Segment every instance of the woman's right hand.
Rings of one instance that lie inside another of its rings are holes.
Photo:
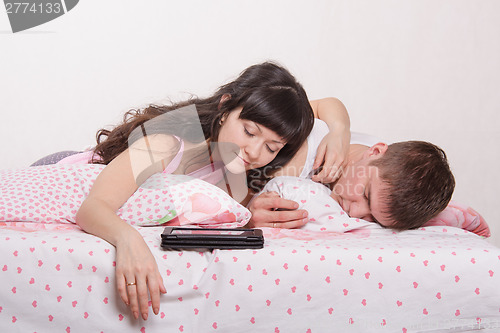
[[[340,100],[331,97],[318,100],[311,101],[311,106],[316,117],[326,122],[330,131],[322,140],[318,147],[313,167],[313,169],[317,169],[321,166],[323,167],[320,172],[312,177],[313,181],[325,183],[330,183],[335,181],[341,176],[342,170],[345,165],[348,155],[350,144],[350,119],[347,110]]]
[[[347,129],[336,129],[338,130],[331,131],[324,137],[318,147],[313,167],[313,171],[322,166],[322,170],[317,174],[312,176],[313,181],[325,183],[331,183],[337,180],[341,175],[346,163],[350,145],[350,131]]]
[[[308,222],[306,210],[297,210],[298,204],[294,201],[282,198],[275,192],[264,192],[253,199],[248,207],[247,207],[253,215],[246,227],[255,228],[265,227],[280,228],[300,228]]]
[[[145,321],[148,317],[148,293],[151,298],[152,306],[154,314],[157,315],[160,307],[160,293],[167,293],[155,259],[141,235],[133,228],[132,232],[118,241],[116,245],[116,281],[119,294],[124,303],[129,306],[136,320],[141,315]]]

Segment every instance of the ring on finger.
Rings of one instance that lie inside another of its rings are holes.
[[[131,286],[135,286],[136,284],[136,282],[130,282],[126,284],[128,286],[126,287]]]
[[[276,223],[273,223],[273,228],[276,228]]]

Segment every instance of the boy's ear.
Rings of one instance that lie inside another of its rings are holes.
[[[220,110],[222,106],[224,102],[225,102],[231,99],[231,95],[229,94],[225,94],[221,97],[218,107]]]
[[[383,156],[386,152],[388,148],[388,145],[385,143],[379,142],[372,146],[365,152],[367,158],[368,157],[373,157],[377,158]]]

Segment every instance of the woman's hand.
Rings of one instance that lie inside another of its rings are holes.
[[[323,167],[320,172],[312,177],[313,182],[314,181],[325,183],[331,183],[338,179],[341,175],[347,159],[350,145],[350,130],[345,130],[338,129],[329,132],[322,140],[318,147],[313,168],[315,170],[321,166]]]
[[[330,132],[323,139],[318,147],[313,168],[316,169],[323,165],[322,170],[316,175],[311,180],[326,183],[333,182],[339,178],[348,156],[350,141],[350,119],[347,110],[340,100],[331,97],[318,100],[311,101],[311,106],[313,110],[315,117],[325,121],[329,128]]]
[[[76,223],[86,232],[100,237],[116,247],[116,283],[119,294],[124,303],[130,307],[135,319],[141,314],[144,321],[148,316],[148,297],[150,295],[154,314],[158,314],[160,306],[160,294],[166,291],[154,257],[139,232],[116,215],[116,211],[131,197],[140,185],[140,181],[146,179],[156,172],[161,172],[164,164],[168,164],[172,158],[172,153],[176,148],[173,142],[178,140],[169,136],[155,135],[145,139],[141,139],[135,142],[133,147],[128,148],[114,159],[104,168],[96,179],[89,194],[77,212]],[[151,152],[159,152],[151,162],[150,156]]]
[[[270,227],[277,228],[297,228],[301,227],[307,223],[307,210],[297,210],[298,204],[294,201],[281,198],[276,192],[264,192],[252,200],[248,208],[252,214],[251,219],[247,225],[250,228]]]
[[[150,295],[154,314],[157,315],[160,307],[160,293],[166,293],[166,289],[154,258],[143,238],[137,231],[133,230],[127,237],[123,237],[116,245],[116,281],[119,294],[124,303],[129,306],[136,320],[140,313],[143,319],[147,321],[148,315],[148,294]]]

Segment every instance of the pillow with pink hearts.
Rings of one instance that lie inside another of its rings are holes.
[[[490,230],[488,225],[482,216],[472,208],[462,204],[453,201],[452,200],[443,211],[434,218],[427,222],[423,227],[432,226],[450,226],[464,229],[477,234],[485,238],[490,237]]]
[[[219,188],[204,181],[187,176],[160,173],[154,175],[147,179],[116,213],[130,225],[145,226],[172,225],[192,225],[217,228],[226,227],[239,227],[247,224],[251,216],[250,212]],[[75,164],[58,164],[0,171],[0,221],[7,222],[62,223],[75,223],[77,211],[89,193],[95,180],[105,166],[94,164],[79,165]]]
[[[15,169],[0,170],[0,221],[7,222],[27,222],[48,224],[53,223],[75,223],[75,218],[78,210],[89,191],[94,181],[105,166],[57,165],[45,165],[41,166]]]
[[[133,225],[144,226],[154,226],[158,225],[179,226],[186,225],[215,228],[226,228],[241,227],[248,223],[251,213],[243,206],[230,197],[226,192],[211,184],[199,179],[184,175],[162,174],[155,174],[146,180],[140,187],[117,212],[121,218]]]

